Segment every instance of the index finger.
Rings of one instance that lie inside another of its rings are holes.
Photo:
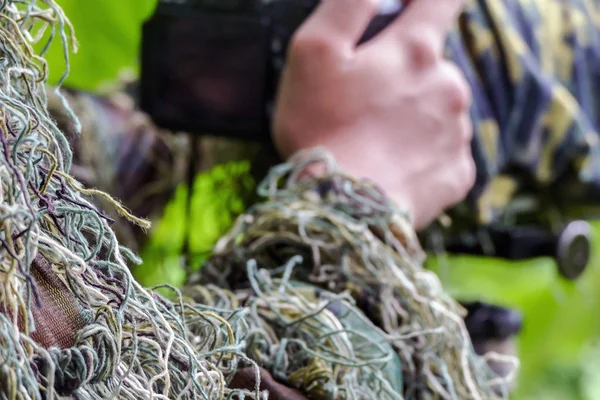
[[[424,28],[434,33],[439,36],[440,41],[444,42],[447,36],[453,28],[465,5],[465,0],[410,0],[405,7],[402,13],[390,29],[404,31],[415,29],[417,31]]]
[[[304,22],[297,32],[297,37],[307,37],[324,41],[328,41],[338,47],[344,47],[347,49],[353,49],[373,17],[377,11],[377,4],[378,0],[322,0],[314,11]]]

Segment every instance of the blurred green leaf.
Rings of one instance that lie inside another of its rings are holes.
[[[429,260],[428,266],[439,275],[446,289],[455,297],[466,300],[479,299],[518,309],[525,315],[524,328],[519,340],[521,363],[519,390],[514,400],[547,399],[538,392],[540,382],[556,384],[557,369],[567,375],[580,361],[581,354],[587,341],[600,335],[600,319],[591,317],[600,307],[600,259],[595,251],[588,271],[576,283],[564,281],[558,274],[556,266],[552,260],[542,259],[520,262],[512,262],[484,257],[453,257]],[[600,248],[599,236],[595,234],[594,249]],[[600,222],[593,222],[596,232],[600,227]],[[577,399],[573,392],[571,396],[558,398]]]
[[[80,44],[78,53],[70,55],[70,67],[71,71],[65,85],[83,90],[94,91],[103,85],[115,81],[122,70],[130,70],[136,75],[138,71],[138,58],[142,24],[151,14],[158,0],[57,0],[74,26],[76,38]],[[50,84],[56,84],[62,76],[65,70],[64,54],[58,36],[46,55],[50,68]]]
[[[176,191],[173,198],[166,206],[162,218],[156,222],[150,234],[148,243],[141,251],[142,264],[136,267],[133,272],[135,277],[143,286],[150,287],[161,284],[170,284],[178,287],[182,285],[185,279],[185,271],[181,263],[182,252],[184,247],[188,219],[186,213],[186,209],[188,191],[186,186],[182,185]]]
[[[134,270],[135,277],[143,286],[153,286],[164,283],[180,287],[185,281],[185,271],[182,265],[185,241],[189,239],[188,248],[190,259],[186,262],[192,267],[199,266],[209,255],[216,243],[231,227],[236,217],[244,211],[247,206],[245,200],[253,191],[254,187],[253,181],[249,173],[250,164],[247,160],[219,165],[196,176],[191,201],[191,208],[188,213],[188,187],[182,184],[176,191],[174,196],[166,206],[163,215],[152,230],[148,241],[141,254],[143,263]]]
[[[581,390],[585,399],[586,400],[595,400],[600,399],[600,368],[598,368],[598,361],[600,358],[600,344],[595,342],[593,346],[589,346],[582,358],[581,379]]]
[[[248,160],[239,162],[231,162],[216,166],[209,171],[198,175],[195,181],[189,218],[193,228],[190,232],[190,253],[195,254],[204,254],[212,249],[217,242],[231,227],[238,215],[244,212],[247,205],[245,200],[254,192],[254,183],[250,173],[250,164]]]

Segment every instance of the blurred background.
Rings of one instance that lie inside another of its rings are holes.
[[[479,299],[518,309],[524,314],[524,329],[519,338],[521,365],[518,390],[514,398],[520,400],[554,399],[585,400],[600,400],[600,318],[596,317],[600,310],[600,258],[595,250],[591,266],[582,279],[569,283],[559,276],[553,259],[541,259],[525,262],[510,262],[481,257],[446,257],[429,260],[428,267],[437,272],[449,292],[463,298]],[[191,197],[182,181],[171,194],[167,206],[161,209],[147,241],[139,251],[145,261],[134,273],[145,286],[162,283],[181,284],[185,274],[181,266],[181,257],[184,246],[200,261],[222,233],[228,229],[237,214],[244,210],[246,198],[253,192],[255,183],[245,174],[250,166],[243,163],[222,166],[218,166],[196,176]],[[141,24],[152,12],[156,0],[57,0],[73,23],[79,44],[78,53],[70,55],[70,73],[63,86],[97,94],[110,93],[123,77],[134,78],[138,73],[138,59]],[[65,66],[64,55],[59,46],[54,46],[46,56],[50,66],[51,83],[56,83],[61,79]],[[596,233],[593,248],[599,249],[600,239]],[[185,240],[188,226],[194,227],[190,231],[190,241]],[[187,208],[187,198],[191,198],[191,209]],[[599,221],[593,225],[598,233]]]

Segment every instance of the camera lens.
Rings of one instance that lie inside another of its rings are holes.
[[[557,259],[559,271],[563,277],[570,280],[574,280],[581,276],[589,263],[591,251],[591,234],[592,232],[590,224],[584,221],[573,221],[567,225],[559,237],[557,249]]]

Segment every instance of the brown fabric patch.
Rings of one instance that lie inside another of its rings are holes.
[[[39,295],[40,307],[32,300],[31,307],[36,329],[31,334],[31,338],[37,343],[45,348],[56,346],[65,349],[73,346],[75,333],[86,325],[86,321],[81,311],[69,289],[52,269],[51,265],[42,255],[38,255],[31,265],[31,275]],[[22,329],[22,323],[19,328]],[[22,322],[22,318],[18,319]]]
[[[260,372],[261,380],[260,389],[264,391],[269,391],[269,400],[307,400],[309,399],[296,390],[290,388],[276,381],[269,372],[262,368],[260,368]],[[246,389],[251,391],[254,390],[256,381],[255,378],[255,368],[245,368],[237,371],[228,387],[234,389]]]

